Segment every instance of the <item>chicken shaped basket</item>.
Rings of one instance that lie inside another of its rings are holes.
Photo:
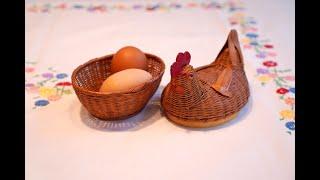
[[[176,60],[171,67],[171,80],[162,93],[161,99],[161,103],[164,113],[170,121],[183,126],[198,128],[211,127],[219,125],[234,119],[247,102],[250,94],[248,83],[244,70],[243,57],[240,47],[237,33],[235,30],[231,30],[224,46],[218,55],[215,61],[208,65],[196,68],[195,69],[190,65],[191,55],[187,52],[178,54]]]

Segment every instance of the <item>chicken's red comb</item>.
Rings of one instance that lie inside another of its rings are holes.
[[[171,71],[171,76],[174,77],[180,74],[184,66],[189,64],[191,59],[191,56],[189,52],[187,51],[186,51],[183,53],[179,52],[176,58],[176,62],[174,62],[171,66],[170,73]]]

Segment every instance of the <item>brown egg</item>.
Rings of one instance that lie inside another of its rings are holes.
[[[126,69],[113,74],[106,79],[101,86],[99,90],[101,92],[108,93],[129,90],[143,84],[152,78],[152,76],[149,72],[139,69]]]
[[[114,55],[111,64],[111,73],[115,73],[125,69],[134,68],[138,69],[147,70],[147,59],[144,53],[139,49],[135,47],[131,46],[126,46],[117,51]]]

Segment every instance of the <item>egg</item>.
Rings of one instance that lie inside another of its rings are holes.
[[[114,55],[111,62],[111,70],[110,68],[111,73],[115,73],[125,69],[134,68],[138,69],[147,70],[147,58],[145,54],[139,49],[135,47],[131,46],[126,46],[117,51]]]
[[[132,68],[130,69],[123,70],[113,74],[106,79],[101,86],[99,91],[105,93],[124,91],[129,90],[143,84],[152,78],[152,76],[149,72],[139,69]]]

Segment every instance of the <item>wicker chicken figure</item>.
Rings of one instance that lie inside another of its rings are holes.
[[[224,46],[218,55],[215,61],[208,65],[196,68],[194,69],[190,64],[191,56],[189,52],[181,53],[178,54],[176,60],[171,67],[171,81],[165,88],[162,94],[161,103],[163,110],[168,119],[180,125],[184,126],[197,128],[206,127],[212,127],[226,122],[235,118],[243,106],[247,103],[249,96],[249,91],[248,82],[244,71],[243,58],[238,39],[237,31],[233,30],[232,29]]]

